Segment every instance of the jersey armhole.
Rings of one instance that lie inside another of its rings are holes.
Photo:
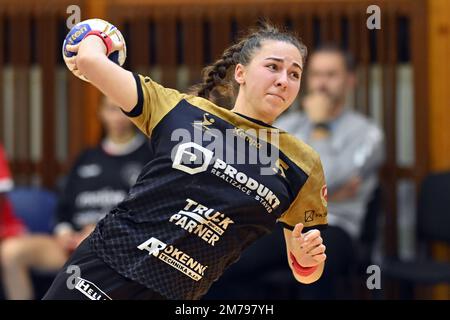
[[[136,105],[131,111],[127,112],[122,109],[122,112],[129,117],[137,117],[141,115],[143,110],[143,94],[142,87],[139,75],[137,73],[133,73],[133,76],[136,82],[138,98],[137,104]]]

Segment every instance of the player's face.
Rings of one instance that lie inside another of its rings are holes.
[[[236,67],[235,78],[240,85],[246,104],[246,108],[250,108],[252,114],[257,115],[259,119],[267,123],[271,123],[292,104],[299,91],[303,66],[301,54],[297,48],[292,44],[283,41],[267,40],[262,42],[261,48],[253,53],[253,57],[250,63],[246,66],[239,65]]]
[[[107,135],[112,135],[119,136],[123,134],[129,134],[130,130],[133,130],[133,125],[129,119],[125,116],[118,106],[114,105],[112,102],[107,99],[105,99],[102,104],[100,111],[100,116],[105,128]]]
[[[348,90],[349,82],[349,74],[346,69],[344,59],[339,53],[329,52],[319,52],[312,55],[309,60],[307,76],[307,80],[308,90],[312,92],[320,92],[328,95],[335,104],[341,103],[345,98]]]

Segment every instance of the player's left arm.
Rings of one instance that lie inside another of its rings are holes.
[[[324,269],[324,263],[326,259],[325,249],[319,228],[327,226],[327,190],[322,166],[319,157],[316,153],[312,153],[310,158],[314,161],[311,169],[307,169],[308,177],[301,189],[287,211],[277,220],[284,225],[284,233],[289,267],[290,267],[296,280],[306,284],[314,282],[320,278]],[[304,228],[309,231],[302,233]]]
[[[325,250],[326,248],[324,244],[319,230],[314,229],[302,234],[303,224],[298,222],[293,231],[284,228],[284,233],[286,245],[288,262],[293,274],[297,281],[307,284],[317,281],[322,275],[326,258]]]

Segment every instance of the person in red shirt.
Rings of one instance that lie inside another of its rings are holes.
[[[13,209],[5,194],[13,188],[13,183],[5,153],[1,145],[0,146],[0,246],[2,241],[6,238],[16,236],[24,233],[25,227],[21,220],[17,218],[14,214]]]

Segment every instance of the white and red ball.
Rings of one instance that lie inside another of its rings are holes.
[[[121,32],[112,24],[104,20],[96,18],[85,20],[80,22],[73,27],[66,36],[62,48],[62,52],[63,56],[67,57],[71,57],[77,54],[66,50],[66,45],[75,45],[79,43],[85,36],[89,31],[95,30],[103,32],[107,34],[111,39],[115,43],[125,43],[121,50],[112,52],[108,57],[112,61],[121,66],[123,65],[126,59],[126,47],[124,38]],[[84,76],[80,76],[81,80],[88,81]]]

